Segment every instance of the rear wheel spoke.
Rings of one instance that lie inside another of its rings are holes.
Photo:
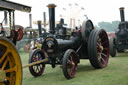
[[[101,58],[101,62],[102,60],[104,64],[105,63],[107,62],[103,59],[105,58]]]
[[[103,55],[104,57],[108,56],[106,54],[102,53],[100,54]]]
[[[100,45],[98,41],[97,44],[98,48]]]
[[[68,59],[67,64],[72,64],[72,61]]]
[[[7,50],[4,54],[0,60],[0,64],[1,64],[8,54],[10,52]]]
[[[101,53],[97,53],[99,54],[97,55],[98,57],[99,62],[101,59]]]
[[[10,81],[11,79],[8,77],[6,77],[6,80]]]
[[[107,41],[105,41],[101,44],[103,45],[109,42]]]
[[[7,58],[4,62],[3,66],[2,66],[1,70],[5,70],[3,69],[6,67],[8,60],[8,56]]]
[[[108,50],[108,48],[104,48],[104,50]]]
[[[103,36],[102,35],[101,40],[104,39],[105,36]]]
[[[11,72],[16,72],[17,67],[15,65],[14,67],[9,69],[5,70],[6,73]]]

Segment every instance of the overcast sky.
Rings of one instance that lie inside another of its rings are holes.
[[[73,15],[80,19],[84,19],[83,15],[87,14],[86,15],[90,18],[88,19],[91,19],[95,25],[96,24],[99,22],[104,21],[108,21],[110,22],[116,20],[120,20],[119,7],[125,7],[125,12],[126,20],[128,20],[128,0],[9,0],[12,1],[17,2],[23,4],[28,5],[32,7],[32,9],[31,13],[33,17],[32,18],[33,21],[42,20],[43,20],[43,13],[44,11],[47,12],[47,18],[48,16],[48,8],[46,7],[49,3],[53,3],[57,5],[56,10],[56,19],[57,21],[60,17],[59,15],[61,14],[67,18],[72,15],[70,14],[73,13]],[[19,24],[24,26],[28,26],[29,21],[28,20],[28,13],[16,12],[16,24]],[[70,2],[72,4],[72,8],[76,8],[74,9],[76,10],[72,9],[73,10],[75,11],[71,11],[71,8],[69,5]],[[76,3],[79,5],[77,7],[73,5]],[[82,8],[83,6],[84,10],[80,11],[81,6]],[[67,8],[66,9],[64,12],[63,8]],[[79,13],[76,13],[77,12]]]

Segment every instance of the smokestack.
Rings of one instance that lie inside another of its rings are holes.
[[[44,22],[44,28],[46,28],[46,12],[43,12],[43,16]]]
[[[4,11],[5,23],[6,26],[8,23],[7,12],[8,11]]]
[[[29,27],[32,28],[32,14],[29,14]]]
[[[124,10],[124,7],[122,7],[121,6],[120,11],[121,22],[125,22]]]
[[[41,21],[37,21],[38,23],[38,27],[39,33],[39,37],[41,37],[42,33],[42,28]]]
[[[64,19],[62,17],[60,20],[61,25],[62,24],[64,24]]]
[[[50,4],[47,6],[49,9],[49,21],[50,33],[53,34],[55,33],[55,9],[56,5],[54,4]]]

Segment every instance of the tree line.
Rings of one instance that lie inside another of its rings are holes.
[[[103,22],[99,22],[98,25],[95,26],[96,28],[101,29],[105,29],[107,33],[108,32],[112,32],[116,30],[117,29],[120,22],[121,21],[117,21],[107,22],[101,21]]]

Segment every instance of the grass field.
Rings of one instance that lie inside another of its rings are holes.
[[[23,70],[23,76],[22,85],[128,85],[128,53],[121,53],[123,54],[118,54],[117,57],[113,58],[110,57],[108,66],[107,67],[102,69],[98,69],[98,70],[93,68],[90,64],[88,60],[81,60],[81,62],[78,67],[78,71],[74,78],[70,80],[65,79],[65,77],[63,75],[62,69],[58,66],[55,68],[54,69],[49,65],[46,66],[45,70],[43,75],[39,77],[33,77],[29,72],[28,68],[24,69]],[[20,51],[20,55],[22,60],[22,64],[24,65],[28,63],[28,57],[29,57],[27,53],[21,52]]]

